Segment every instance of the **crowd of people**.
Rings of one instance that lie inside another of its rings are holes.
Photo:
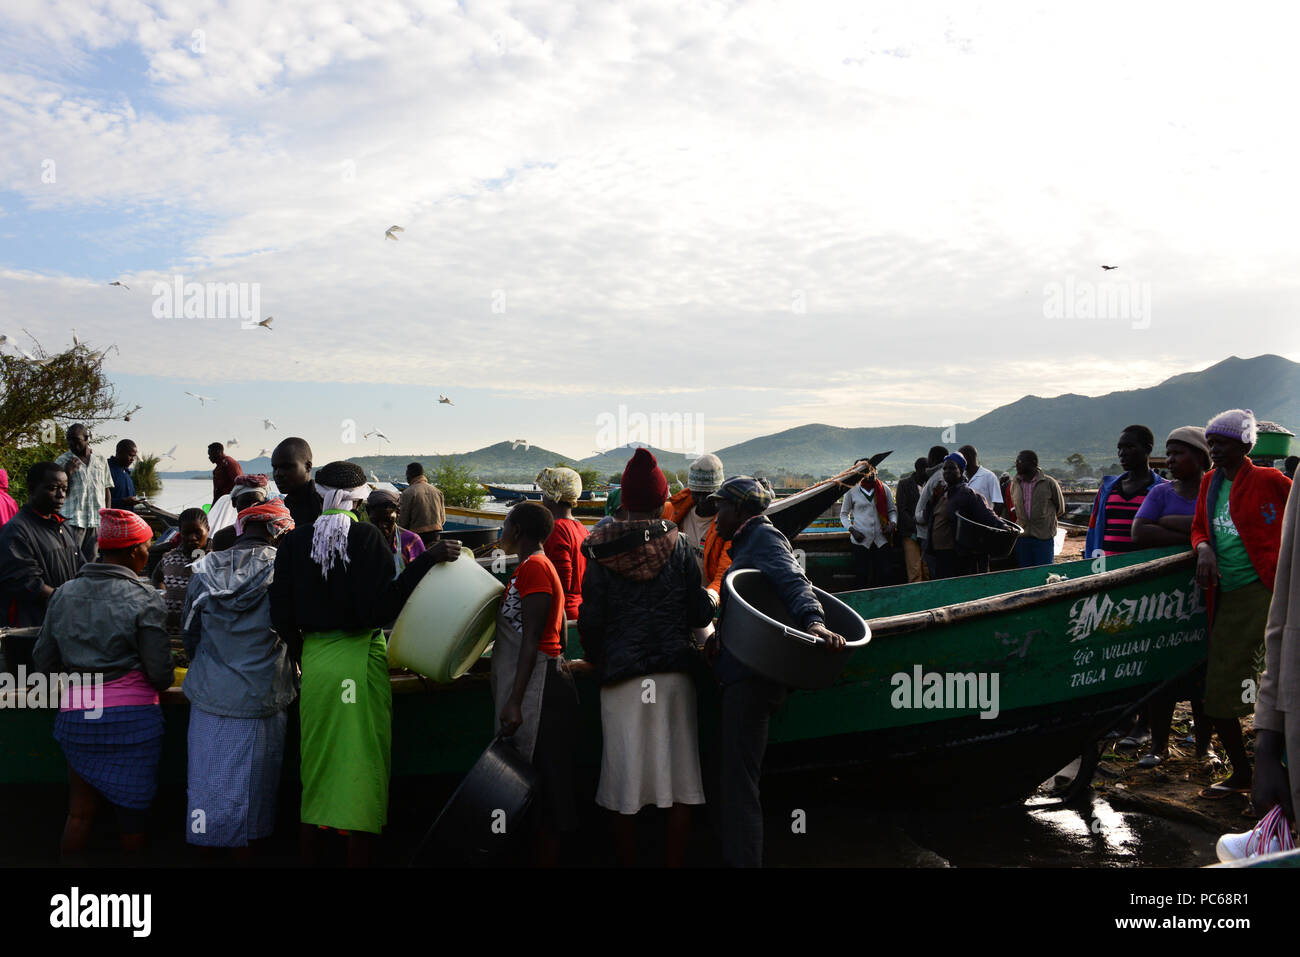
[[[101,700],[74,695],[62,701],[54,732],[68,762],[69,808],[61,848],[84,849],[97,806],[114,808],[124,849],[143,847],[164,737],[158,695],[175,681],[173,642],[180,640],[188,667],[182,690],[190,702],[187,841],[210,853],[226,848],[239,855],[272,833],[285,751],[298,749],[301,767],[300,852],[306,864],[318,861],[323,832],[343,835],[349,864],[367,865],[387,821],[392,712],[385,632],[432,565],[459,560],[460,544],[443,536],[443,498],[413,462],[403,492],[371,488],[361,467],[341,460],[314,469],[307,441],[286,438],[271,455],[278,497],[269,497],[267,475],[249,475],[213,444],[214,508],[183,511],[174,546],[143,579],[154,532],[133,510],[135,444],[125,439],[107,461],[92,453],[84,426],[70,428],[66,454],[28,470],[28,502],[11,510],[0,497],[0,589],[10,626],[40,626],[36,640],[5,636],[5,667],[103,675]],[[726,864],[760,866],[764,829],[759,786],[769,724],[789,689],[745,666],[727,647],[727,570],[761,570],[796,626],[823,639],[828,654],[842,647],[787,539],[764,515],[773,498],[770,486],[749,476],[727,476],[716,454],[693,462],[686,487],[674,495],[652,452],[639,448],[628,462],[602,521],[590,530],[572,516],[583,482],[572,468],[547,468],[536,477],[542,501],[516,504],[504,519],[499,547],[519,557],[500,602],[490,669],[496,732],[511,740],[538,773],[533,853],[537,863],[555,863],[579,821],[573,762],[580,717],[574,673],[589,672],[599,685],[602,753],[595,803],[609,813],[612,853],[621,864],[636,864],[643,808],[665,809],[664,864],[685,862],[693,809],[705,803],[693,671],[710,666],[721,689],[717,826]],[[1260,810],[1293,802],[1283,760],[1300,758],[1300,737],[1289,705],[1300,693],[1290,595],[1300,532],[1288,475],[1250,461],[1257,426],[1249,410],[1228,410],[1206,425],[1175,428],[1164,442],[1164,477],[1150,467],[1156,438],[1145,425],[1126,426],[1116,442],[1123,473],[1102,480],[1089,521],[1085,555],[1093,559],[1151,547],[1188,546],[1211,618],[1208,661],[1188,681],[1149,703],[1125,741],[1148,746],[1138,765],[1149,768],[1167,760],[1172,712],[1179,699],[1192,701],[1199,754],[1218,736],[1233,773],[1201,793],[1207,800],[1254,790]],[[987,572],[989,558],[959,541],[960,519],[999,530],[1018,524],[1015,559],[1022,568],[1050,564],[1065,498],[1031,449],[1018,453],[1014,475],[1000,482],[968,444],[954,453],[936,445],[891,492],[869,462],[859,462],[861,478],[843,497],[840,511],[862,588]],[[1253,775],[1239,722],[1255,711],[1259,773]],[[1268,631],[1267,666],[1257,704],[1240,692],[1255,679]],[[582,658],[566,658],[566,623],[576,623]],[[301,738],[286,740],[294,707]],[[226,506],[234,522],[213,519]]]

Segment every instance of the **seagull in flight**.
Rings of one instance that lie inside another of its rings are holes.
[[[377,476],[373,470],[370,473],[370,481],[379,484],[380,480]]]
[[[233,447],[239,445],[238,439],[232,438],[227,441],[226,446],[229,447]]]
[[[511,442],[512,450],[517,450],[521,445],[525,451],[529,451],[529,442],[525,439],[516,439]]]
[[[454,404],[451,399],[440,394],[438,402],[441,404],[455,405]]]
[[[120,281],[113,281],[108,283],[108,285],[120,287],[129,291],[130,287]]]
[[[277,427],[273,421],[268,418],[264,418],[263,422],[264,426],[264,430],[276,429]]]
[[[162,457],[164,459],[174,459],[174,453],[177,446],[173,445],[171,449],[163,454]]]
[[[205,405],[207,401],[217,401],[214,397],[205,396],[187,391],[184,391],[186,395],[196,398],[200,401],[201,405]]]
[[[1110,265],[1104,265],[1104,264],[1100,266],[1103,270],[1108,271],[1119,268],[1118,266]]]
[[[398,237],[393,233],[405,232],[404,228],[398,225],[391,225],[385,232],[386,239],[398,241]]]
[[[72,336],[74,344],[74,347],[79,347],[81,344],[77,335],[75,328],[72,328]]]
[[[260,321],[257,325],[265,328],[269,331],[271,331],[271,327],[273,320],[274,316],[267,316],[264,320]]]
[[[391,439],[379,429],[376,429],[372,431],[364,434],[363,438],[368,438],[373,435],[391,443]]]
[[[270,454],[270,450],[263,448],[258,452],[257,457],[266,456]]]

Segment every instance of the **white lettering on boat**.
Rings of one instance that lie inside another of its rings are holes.
[[[1165,620],[1185,621],[1206,609],[1200,591],[1190,580],[1188,586],[1163,592],[1115,601],[1106,593],[1092,594],[1079,599],[1070,607],[1068,630],[1071,642],[1084,640],[1097,631],[1114,633],[1142,624]]]
[[[924,672],[921,665],[917,664],[910,675],[905,672],[895,673],[891,678],[891,704],[895,709],[980,710],[980,719],[995,719],[1000,712],[999,695],[999,674],[986,672],[948,673]]]

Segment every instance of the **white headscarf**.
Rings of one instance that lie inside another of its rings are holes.
[[[350,560],[347,551],[348,534],[354,519],[346,514],[323,514],[314,521],[311,551],[311,558],[322,567],[322,576],[326,578],[336,561],[341,561],[346,568]],[[334,489],[316,482],[315,487],[322,499],[323,512],[332,509],[353,509],[357,503],[365,501],[370,491],[366,484],[350,489]]]

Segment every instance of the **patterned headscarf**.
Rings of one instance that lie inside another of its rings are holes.
[[[582,481],[579,473],[568,467],[543,468],[534,481],[544,494],[555,502],[563,502],[571,505],[576,503],[582,494]]]
[[[282,499],[276,499],[254,505],[239,511],[235,523],[236,535],[241,535],[246,524],[250,522],[265,522],[269,536],[273,538],[292,530],[296,525]]]
[[[231,494],[232,503],[237,500],[243,502],[251,501],[263,502],[267,499],[268,491],[268,480],[266,474],[243,474],[235,478]]]

